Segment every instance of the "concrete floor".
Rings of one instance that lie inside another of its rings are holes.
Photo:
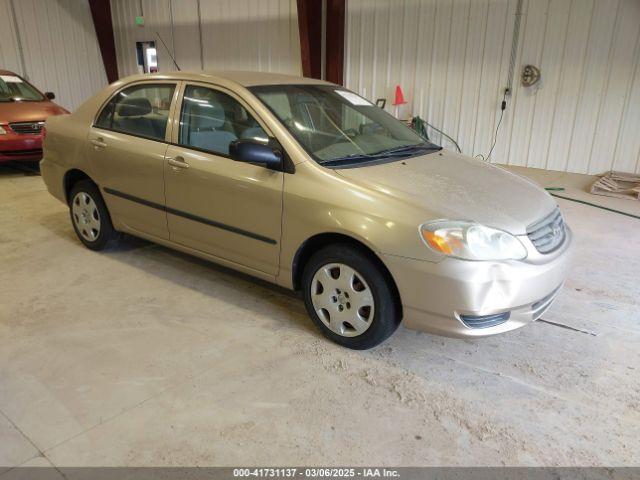
[[[181,254],[130,237],[109,253],[94,253],[81,246],[70,225],[66,207],[49,196],[40,178],[0,167],[0,465],[112,466],[123,465],[613,465],[640,464],[640,221],[560,199],[559,203],[576,236],[576,256],[565,290],[544,318],[591,334],[539,322],[517,332],[478,341],[451,340],[401,329],[384,345],[367,352],[353,352],[324,341],[307,318],[301,301],[287,292]]]

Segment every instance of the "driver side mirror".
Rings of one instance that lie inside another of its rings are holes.
[[[55,94],[52,92],[45,92],[45,94],[44,94],[47,99],[51,100],[55,99]]]
[[[271,170],[282,170],[283,161],[283,157],[282,153],[279,149],[275,149],[271,146],[253,140],[241,139],[230,143],[229,148],[229,152],[234,160],[244,162],[262,165]]]

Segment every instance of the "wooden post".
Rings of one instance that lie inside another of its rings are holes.
[[[325,65],[326,80],[340,85],[344,84],[343,70],[344,62],[345,11],[346,9],[345,0],[327,0],[326,17],[326,46],[325,50],[326,54]]]
[[[89,0],[94,27],[97,37],[106,74],[109,83],[115,82],[119,77],[118,73],[116,53],[112,20],[111,15],[110,0]]]
[[[298,18],[302,67],[304,77],[321,78],[322,60],[321,56],[322,28],[322,0],[297,0]]]

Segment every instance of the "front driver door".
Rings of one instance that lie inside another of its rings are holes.
[[[179,130],[173,134],[173,143],[167,150],[165,164],[165,188],[168,224],[171,240],[175,242],[268,275],[276,275],[278,270],[282,206],[283,172],[233,160],[229,155],[229,145],[234,139],[249,138],[267,142],[269,136],[267,128],[241,99],[229,91],[196,84],[186,84],[180,109],[176,113],[179,117]]]

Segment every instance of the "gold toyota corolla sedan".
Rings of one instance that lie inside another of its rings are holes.
[[[485,162],[441,149],[359,95],[327,82],[291,76],[250,72],[178,73],[127,77],[105,88],[71,114],[48,118],[41,171],[49,191],[69,206],[71,221],[80,241],[93,250],[103,249],[123,232],[174,248],[301,292],[310,317],[328,338],[348,348],[367,349],[390,337],[402,320],[408,328],[456,337],[480,337],[509,331],[538,319],[556,297],[565,279],[572,235],[552,197],[531,182]]]

